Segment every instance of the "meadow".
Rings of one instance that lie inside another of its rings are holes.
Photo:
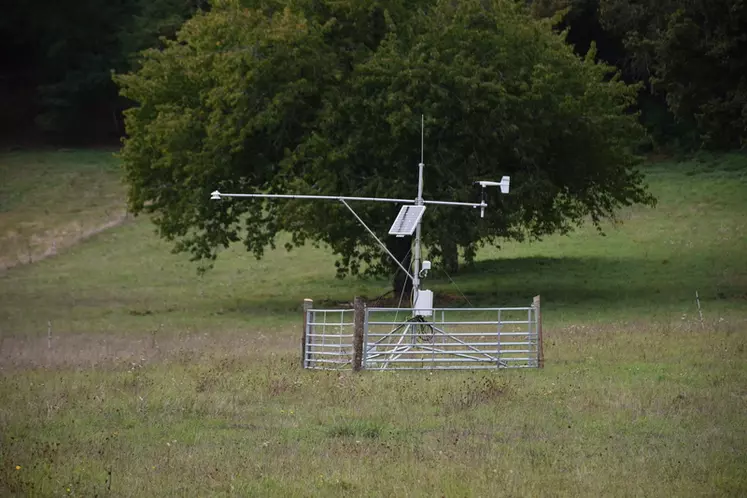
[[[301,304],[305,297],[324,304],[349,303],[358,294],[372,300],[390,290],[386,279],[335,279],[334,256],[323,248],[277,249],[259,261],[237,247],[222,252],[214,269],[201,276],[185,255],[173,255],[146,218],[126,217],[117,160],[107,151],[18,151],[0,156],[0,335],[0,495],[33,496],[747,496],[747,156],[736,154],[645,164],[644,169],[658,206],[623,209],[619,222],[604,225],[605,237],[589,226],[538,242],[482,248],[475,263],[453,276],[459,290],[435,267],[427,283],[442,299],[488,306],[526,306],[536,294],[542,295],[545,338],[545,369],[481,372],[319,372],[300,369]]]

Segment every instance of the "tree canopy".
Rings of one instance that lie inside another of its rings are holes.
[[[137,104],[126,112],[127,137],[122,151],[132,211],[151,213],[161,235],[198,260],[212,260],[219,248],[240,240],[259,257],[282,230],[292,234],[292,245],[324,242],[339,256],[338,273],[385,272],[392,268],[368,234],[338,204],[298,202],[210,202],[209,193],[215,189],[232,192],[284,192],[412,197],[419,156],[420,114],[426,118],[427,198],[477,201],[476,179],[512,175],[513,195],[493,198],[485,220],[458,209],[432,208],[427,216],[424,242],[434,256],[454,267],[459,249],[469,262],[479,244],[564,232],[587,219],[598,225],[623,205],[651,202],[630,147],[643,136],[633,111],[637,89],[622,82],[610,66],[596,61],[593,49],[580,59],[546,21],[533,19],[523,7],[510,0],[433,1],[415,4],[393,1],[366,4],[327,1],[251,2],[247,8],[234,1],[221,1],[186,22],[176,37],[161,50],[146,51],[138,71],[116,77],[123,95]],[[356,208],[378,233],[386,231],[397,207],[363,203]],[[399,257],[406,260],[409,245],[388,241]]]

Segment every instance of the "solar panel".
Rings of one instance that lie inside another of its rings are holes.
[[[397,217],[389,230],[389,234],[401,237],[408,235],[412,235],[421,219],[425,210],[425,206],[421,205],[404,205],[401,209]]]

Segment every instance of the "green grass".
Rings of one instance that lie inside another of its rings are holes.
[[[389,290],[386,280],[336,280],[330,253],[310,248],[272,251],[260,262],[237,248],[223,252],[214,270],[203,276],[155,236],[146,220],[131,221],[96,235],[54,257],[0,272],[0,495],[216,496],[744,496],[747,492],[747,298],[747,160],[740,154],[646,167],[651,188],[661,201],[656,208],[632,208],[621,213],[622,224],[607,226],[605,238],[586,227],[569,236],[481,251],[475,265],[454,278],[472,303],[483,305],[527,305],[535,294],[543,295],[546,369],[526,371],[344,374],[299,369],[300,304],[304,297],[333,302],[351,301],[354,295],[378,296]],[[101,153],[74,153],[91,160],[114,199],[119,194],[115,171]],[[429,285],[443,295],[460,294],[435,268]],[[3,199],[4,212],[22,216],[27,204]],[[28,179],[18,174],[3,192]],[[700,292],[703,321],[694,302]]]
[[[631,318],[636,315],[649,316],[653,313],[673,313],[690,311],[696,291],[712,310],[743,309],[747,301],[747,158],[734,155],[723,158],[722,162],[665,164],[647,167],[648,179],[659,201],[657,208],[629,208],[620,213],[621,223],[604,227],[605,237],[600,237],[593,227],[586,227],[566,237],[555,236],[536,244],[508,244],[501,250],[484,250],[474,271],[460,280],[483,300],[485,295],[501,300],[504,295],[515,300],[526,294],[527,286],[535,287],[550,303],[557,303],[561,315],[575,321],[580,311],[603,318]],[[730,168],[736,158],[741,159],[742,170]]]
[[[119,178],[119,165],[111,152],[79,150],[64,152],[14,152],[0,155],[0,269],[34,261],[53,254],[106,227],[112,226],[124,217],[123,187]]]

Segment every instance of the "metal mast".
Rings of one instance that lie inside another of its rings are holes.
[[[414,305],[418,295],[420,287],[420,272],[421,250],[421,242],[422,216],[416,225],[415,236],[413,284],[413,305]],[[421,160],[418,166],[419,173],[418,176],[418,191],[415,203],[418,206],[424,206],[423,194],[424,172],[424,116],[421,114]]]

